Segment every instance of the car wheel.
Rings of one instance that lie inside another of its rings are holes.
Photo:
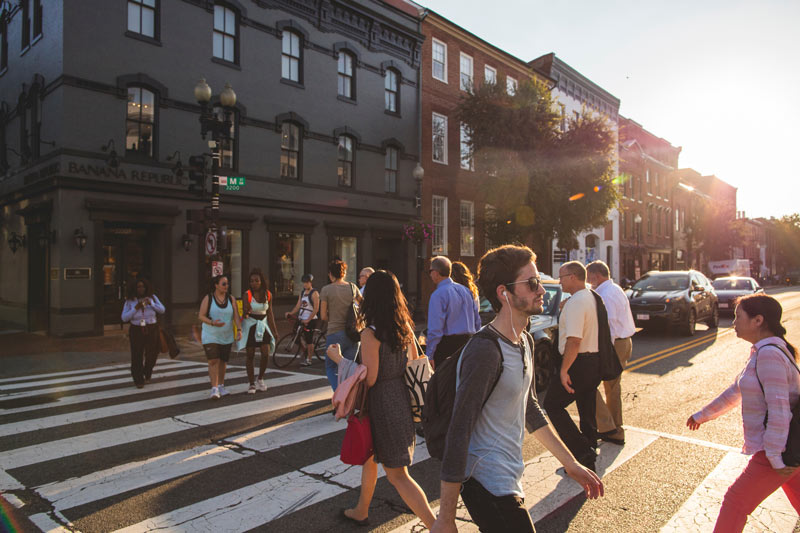
[[[686,323],[682,326],[682,334],[689,336],[694,336],[696,328],[696,313],[695,309],[690,309],[687,315]]]
[[[719,311],[718,306],[714,305],[711,316],[709,318],[706,323],[709,328],[714,329],[718,327],[719,323]]]
[[[534,355],[534,361],[535,389],[537,393],[546,390],[555,374],[556,364],[552,347],[549,342],[541,342],[535,346]]]

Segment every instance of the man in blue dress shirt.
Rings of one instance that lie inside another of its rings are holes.
[[[443,256],[436,256],[431,259],[429,272],[430,276],[436,287],[430,298],[428,313],[427,352],[432,359],[435,367],[442,361],[462,348],[466,343],[470,336],[476,332],[481,323],[479,315],[478,303],[468,288],[453,281],[450,276],[452,264],[448,258]]]

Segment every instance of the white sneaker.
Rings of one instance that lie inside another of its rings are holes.
[[[256,386],[251,384],[248,389],[247,394],[255,394],[256,392]]]
[[[263,392],[267,392],[267,386],[263,379],[258,379],[255,384],[256,390]]]
[[[223,384],[220,384],[218,387],[219,392],[220,396],[225,396],[230,394],[230,392],[225,388]]]
[[[218,387],[212,387],[210,398],[215,400],[220,398],[221,397],[220,392]]]

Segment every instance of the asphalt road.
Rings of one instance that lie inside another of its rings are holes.
[[[301,531],[418,531],[419,526],[385,478],[380,478],[370,513],[371,527],[353,528],[338,517],[340,509],[354,504],[358,496],[359,468],[345,468],[337,461],[345,424],[332,421],[322,364],[304,370],[294,365],[285,372],[269,369],[267,394],[247,395],[242,356],[235,356],[227,383],[233,394],[219,402],[210,401],[202,357],[197,350],[177,363],[160,360],[152,383],[140,391],[132,387],[125,369],[126,354],[64,354],[57,357],[31,356],[32,366],[23,358],[7,358],[0,386],[0,483],[3,497],[45,529],[66,525],[80,531]],[[639,332],[634,338],[634,352],[622,382],[627,443],[624,447],[603,443],[598,463],[606,488],[605,498],[587,502],[537,441],[529,435],[524,446],[526,500],[539,532],[593,532],[710,531],[724,488],[738,471],[742,439],[739,409],[690,433],[684,420],[728,386],[741,369],[749,353],[749,345],[735,337],[730,318],[723,318],[716,331],[700,326],[692,339],[661,332]],[[797,513],[776,499],[750,520],[749,531],[797,531]],[[411,472],[435,507],[439,505],[438,465],[419,442]],[[800,288],[769,290],[783,302],[790,341],[800,346]],[[471,523],[460,519],[460,530],[475,531]]]

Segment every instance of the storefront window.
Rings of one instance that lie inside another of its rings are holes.
[[[212,286],[211,280],[212,262],[221,260],[223,263],[223,274],[228,277],[231,294],[238,299],[242,297],[242,284],[243,280],[242,267],[242,230],[227,229],[226,234],[226,239],[227,246],[225,250],[212,257],[206,257],[206,271],[207,286],[210,290]]]
[[[357,258],[357,237],[352,237],[334,236],[334,256],[344,261],[349,266],[344,280],[355,283],[357,280],[358,271]]]
[[[305,265],[305,251],[304,234],[284,233],[276,233],[276,258],[271,278],[273,289],[275,295],[298,295],[302,289],[302,283],[301,279],[304,273]]]

